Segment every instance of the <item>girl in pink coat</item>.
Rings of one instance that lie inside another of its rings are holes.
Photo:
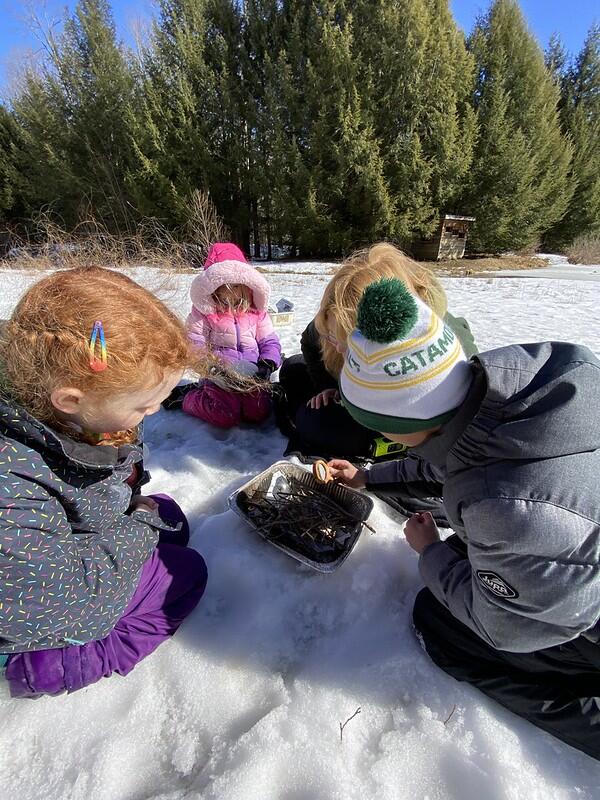
[[[186,323],[190,340],[199,348],[208,348],[240,373],[268,381],[272,372],[281,365],[281,346],[267,311],[270,289],[268,282],[247,261],[240,249],[232,243],[217,243],[211,247],[202,272],[193,281],[190,288],[192,308]],[[164,405],[168,408],[182,407],[185,412],[221,428],[230,428],[242,422],[260,423],[269,415],[271,407],[270,392],[259,389],[249,393],[235,392],[208,379],[200,383],[177,388]]]

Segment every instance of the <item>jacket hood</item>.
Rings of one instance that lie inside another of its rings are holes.
[[[89,468],[110,469],[119,464],[123,464],[132,453],[136,456],[132,461],[139,458],[140,447],[134,444],[128,444],[117,447],[111,446],[99,446],[77,441],[52,429],[31,415],[9,397],[0,396],[0,436],[20,441],[38,451],[45,449],[57,452],[76,465]]]
[[[190,288],[190,296],[194,307],[202,314],[216,313],[216,307],[211,294],[220,286],[227,283],[232,284],[241,284],[247,286],[252,292],[254,307],[259,311],[263,312],[267,311],[270,294],[270,286],[264,277],[248,262],[239,248],[232,243],[217,243],[211,247],[204,265],[204,269],[193,281]]]
[[[487,377],[487,391],[481,408],[491,420],[497,417],[498,423],[491,432],[486,446],[493,446],[502,457],[519,458],[549,458],[593,450],[600,448],[600,420],[598,416],[600,389],[600,363],[589,349],[578,345],[556,342],[510,346],[476,356],[474,360],[482,365]]]
[[[600,390],[600,362],[588,348],[558,341],[532,344],[513,345],[482,353],[471,358],[474,380],[470,392],[454,418],[443,427],[439,433],[417,449],[418,454],[438,464],[443,464],[450,449],[457,468],[463,463],[503,460],[528,460],[547,459],[600,449],[600,417],[598,413]]]

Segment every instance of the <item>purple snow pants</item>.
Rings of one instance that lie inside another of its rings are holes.
[[[125,676],[142,660],[173,634],[198,603],[206,587],[207,571],[202,555],[186,546],[189,536],[189,528],[184,514],[175,501],[164,495],[152,495],[159,505],[158,514],[166,523],[182,523],[182,529],[177,532],[167,530],[161,531],[159,543],[148,561],[143,565],[138,586],[124,613],[108,636],[101,640],[55,649],[14,654],[8,659],[5,674],[13,697],[35,697],[76,691],[116,672]]]
[[[204,381],[199,387],[188,392],[183,401],[183,408],[184,412],[216,426],[222,428],[230,428],[238,425],[242,422],[253,423],[263,422],[269,416],[271,409],[271,396],[269,392],[258,389],[250,393],[234,392],[223,388],[209,381]]]

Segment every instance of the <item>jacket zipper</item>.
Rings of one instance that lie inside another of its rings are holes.
[[[237,315],[234,315],[234,324],[236,335],[236,348],[239,353],[243,352],[242,351],[241,345],[240,330],[239,323]]]

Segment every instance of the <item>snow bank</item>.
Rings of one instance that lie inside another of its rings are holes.
[[[415,557],[402,536],[402,519],[378,500],[370,521],[377,533],[364,532],[353,554],[337,573],[323,576],[302,567],[263,543],[225,506],[229,492],[280,457],[285,443],[271,422],[262,428],[218,432],[177,412],[161,412],[147,422],[152,489],[171,492],[189,513],[194,543],[209,563],[209,584],[204,600],[173,641],[164,645],[125,679],[115,676],[69,697],[13,702],[0,680],[0,796],[39,800],[378,800],[592,800],[598,797],[600,765],[542,733],[434,668],[410,631],[410,608],[420,584]],[[452,312],[468,317],[482,349],[521,340],[568,339],[586,344],[600,355],[600,330],[596,314],[600,287],[590,282],[494,279],[445,279]],[[315,262],[310,271],[270,273],[274,299],[284,295],[296,303],[295,327],[280,329],[286,353],[298,352],[301,330],[314,313],[330,272]],[[134,277],[157,292],[182,316],[188,312],[187,290],[192,274],[166,278],[156,271],[138,269]],[[0,317],[7,317],[20,294],[40,275],[3,271]],[[341,742],[339,725],[361,709],[345,728]]]

